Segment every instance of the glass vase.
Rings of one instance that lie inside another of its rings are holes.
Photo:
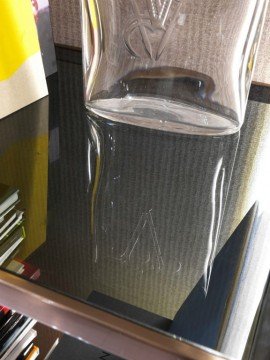
[[[256,56],[268,0],[103,0],[82,0],[82,28],[85,98],[86,107],[97,116],[119,122],[168,131],[200,135],[226,135],[238,131],[243,122]]]

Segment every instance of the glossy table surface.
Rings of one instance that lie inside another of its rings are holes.
[[[243,355],[264,288],[269,270],[269,261],[265,255],[269,248],[267,227],[260,225],[267,223],[267,203],[270,198],[267,186],[270,169],[268,146],[269,138],[269,89],[252,86],[244,127],[238,133],[223,137],[201,137],[169,133],[120,124],[94,117],[84,109],[81,61],[81,52],[58,48],[58,73],[48,77],[49,96],[0,121],[0,181],[20,189],[21,208],[25,210],[26,238],[18,256],[41,269],[41,275],[37,283],[162,332],[189,340],[237,358]]]

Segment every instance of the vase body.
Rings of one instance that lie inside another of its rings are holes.
[[[206,0],[82,0],[82,21],[85,97],[86,107],[96,115],[115,121],[169,131],[201,135],[226,135],[238,131],[243,122],[259,40],[264,19],[267,0]]]

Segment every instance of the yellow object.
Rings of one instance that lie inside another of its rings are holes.
[[[96,6],[95,0],[89,0],[89,4],[90,12],[92,27],[95,29],[99,28],[98,27],[98,16]]]
[[[26,239],[22,242],[19,257],[25,259],[44,243],[46,239],[47,207],[47,189],[48,167],[48,117],[49,105],[48,98],[45,98],[2,120],[0,128],[0,183],[6,184],[19,190],[20,203],[16,206],[19,210],[23,210],[25,219],[24,225],[26,234]]]
[[[5,153],[0,155],[0,168],[6,171],[0,176],[1,182],[15,186],[20,190],[19,194],[21,201],[16,207],[25,211],[25,224],[26,238],[22,244],[22,250],[20,253],[20,258],[25,259],[37,249],[46,239],[47,201],[47,179],[48,147],[48,135],[43,135],[35,138],[22,140],[10,147]]]
[[[48,93],[39,43],[37,31],[32,6],[30,0],[0,0],[0,119],[22,108],[47,95]]]
[[[37,32],[31,4],[31,0],[0,0],[0,81],[9,78],[25,61],[29,57],[40,51],[40,50]]]

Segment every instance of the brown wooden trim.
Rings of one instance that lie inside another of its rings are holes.
[[[162,360],[190,359],[211,360],[225,359],[227,358],[212,350],[197,346],[193,344],[145,327],[96,308],[80,301],[71,298],[23,279],[0,269],[0,303],[37,320],[41,323],[80,339],[82,339],[106,351],[127,359],[145,359],[149,357]]]

